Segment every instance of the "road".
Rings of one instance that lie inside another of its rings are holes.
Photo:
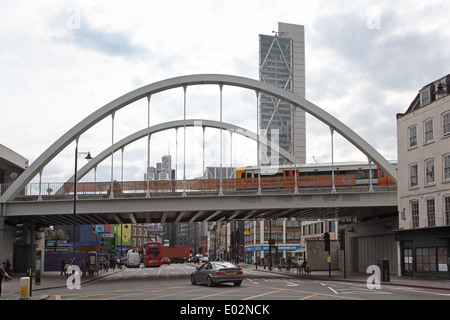
[[[169,300],[202,301],[208,300],[223,301],[237,300],[245,301],[308,300],[339,300],[343,301],[356,300],[450,300],[450,291],[444,290],[388,285],[383,285],[381,289],[368,289],[364,283],[355,283],[340,281],[323,281],[258,271],[249,267],[244,269],[245,280],[240,287],[235,287],[231,284],[224,284],[210,288],[205,285],[191,285],[189,277],[196,267],[186,264],[171,264],[156,268],[149,268],[127,269],[87,283],[83,283],[81,289],[58,288],[45,290],[41,293],[51,294],[57,300]]]

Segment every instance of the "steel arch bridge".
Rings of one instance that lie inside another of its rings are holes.
[[[286,101],[308,113],[329,126],[331,132],[336,131],[364,154],[381,169],[396,183],[396,170],[390,163],[369,144],[352,130],[330,114],[309,101],[293,93],[263,82],[238,76],[215,74],[198,74],[171,78],[145,86],[128,93],[105,105],[87,117],[68,131],[54,143],[26,169],[6,191],[0,198],[1,212],[2,217],[22,215],[18,212],[29,212],[29,215],[38,214],[44,214],[45,210],[49,210],[50,215],[60,212],[66,214],[71,213],[70,204],[65,205],[62,200],[56,206],[54,202],[41,201],[39,209],[31,209],[30,201],[17,201],[16,197],[36,175],[41,174],[44,167],[63,150],[70,144],[76,141],[77,145],[80,136],[100,121],[110,116],[114,117],[115,112],[141,99],[146,98],[150,101],[150,97],[158,93],[176,88],[184,88],[186,101],[186,88],[195,85],[218,85],[222,91],[222,86],[232,86],[255,91],[258,100],[261,92]],[[98,218],[103,223],[111,220],[106,217],[110,217],[117,222],[126,220],[134,215],[133,211],[145,211],[145,205],[136,202],[136,206],[141,208],[126,209],[119,205],[107,205],[103,200],[96,209],[91,210],[81,204],[79,209],[88,214],[96,215],[105,214],[102,218]],[[147,134],[151,134],[150,128],[146,128],[114,144],[99,155],[91,165],[86,166],[79,171],[77,181],[95,165],[120,148]],[[192,213],[189,221],[209,210],[203,205],[190,203],[186,210],[182,210],[182,204],[177,212],[183,216],[188,212]],[[248,132],[241,128],[221,122],[213,122],[209,120],[201,120],[205,125],[221,129]],[[235,210],[227,218],[255,217],[251,214],[240,215],[236,212],[249,212],[250,208],[246,205],[239,209],[239,205],[232,205],[228,210]],[[185,119],[180,122],[160,125],[166,128],[192,125],[194,120]],[[348,208],[344,203],[349,199],[348,195],[324,195],[343,202],[337,206]],[[253,210],[276,209],[269,202]],[[386,196],[388,207],[392,209],[395,196],[390,195]],[[293,212],[304,205],[297,203],[284,211]],[[381,192],[377,196],[369,195],[371,207],[378,201],[374,199],[378,196],[383,197]],[[162,221],[169,216],[168,211],[161,210]],[[314,200],[313,208],[320,208],[320,200]],[[280,149],[280,153],[294,161],[284,150]],[[225,217],[215,209],[214,213],[216,217]],[[180,221],[180,215],[175,215],[171,221]],[[252,134],[252,138],[261,141],[259,135]],[[117,210],[124,210],[121,219]],[[151,215],[146,215],[146,221],[152,220]],[[277,216],[284,216],[282,211],[277,211]],[[86,222],[92,223],[96,219],[86,219]],[[255,203],[260,201],[256,198],[249,201]],[[331,211],[336,212],[336,201]],[[239,200],[238,195],[234,201],[248,202]],[[120,201],[120,199],[115,199],[111,201]],[[137,220],[131,217],[132,222]],[[228,205],[222,205],[225,209]],[[175,207],[171,210],[177,211]]]

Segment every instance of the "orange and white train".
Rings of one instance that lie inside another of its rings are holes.
[[[276,181],[276,178],[287,178],[291,177],[291,179],[278,179],[287,181],[297,181],[297,187],[328,187],[332,186],[334,175],[334,185],[337,187],[345,187],[369,185],[394,185],[395,183],[379,168],[375,164],[363,163],[335,163],[334,165],[328,164],[304,164],[296,166],[292,165],[273,167],[256,167],[258,166],[243,167],[236,169],[236,179],[255,179],[261,176],[261,180],[265,182]],[[397,166],[396,162],[391,161],[391,165]],[[293,179],[296,174],[297,178]]]

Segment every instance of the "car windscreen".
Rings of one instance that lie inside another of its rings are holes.
[[[215,268],[219,269],[222,268],[235,268],[236,266],[231,263],[225,262],[215,262],[213,263],[214,267]]]
[[[147,253],[150,258],[154,258],[158,257],[159,253],[159,251],[157,250],[155,251],[147,251]]]

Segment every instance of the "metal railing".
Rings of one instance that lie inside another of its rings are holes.
[[[334,175],[334,189],[333,186],[333,177],[329,175],[316,175],[318,176],[278,177],[247,178],[237,179],[209,179],[175,180],[142,181],[102,182],[77,182],[77,195],[110,195],[112,189],[114,195],[129,194],[166,193],[164,194],[187,192],[191,193],[200,192],[206,193],[211,192],[248,192],[255,191],[296,190],[299,192],[310,192],[338,190],[354,190],[362,191],[365,189],[372,191],[380,189],[385,190],[396,190],[396,185],[378,185],[378,179],[356,179],[354,175]],[[62,196],[73,195],[74,182],[57,182],[43,183],[29,183],[18,196]],[[11,185],[9,184],[0,184],[0,196]]]

